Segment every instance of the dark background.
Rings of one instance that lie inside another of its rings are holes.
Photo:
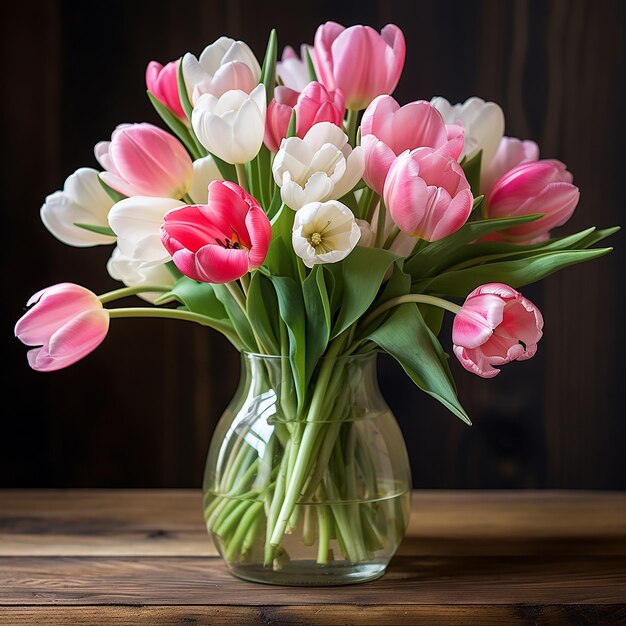
[[[390,21],[402,27],[407,41],[407,66],[394,96],[402,103],[441,94],[454,103],[473,95],[498,102],[506,113],[506,134],[538,141],[542,155],[566,162],[582,192],[579,208],[562,232],[624,224],[624,3],[593,0],[421,2],[271,2],[158,0],[90,2],[50,0],[42,3],[12,2],[3,14],[2,181],[2,305],[3,405],[0,438],[0,487],[198,487],[213,426],[235,390],[239,369],[238,355],[219,334],[179,322],[160,320],[114,320],[107,341],[87,358],[66,370],[44,374],[28,369],[25,348],[12,333],[31,293],[56,282],[73,281],[100,292],[119,286],[105,271],[110,247],[81,249],[64,246],[47,232],[38,216],[45,195],[61,187],[65,178],[79,166],[97,167],[92,150],[119,122],[160,121],[145,96],[144,70],[151,59],[167,62],[190,50],[196,54],[222,34],[245,40],[261,60],[270,28],[277,27],[280,46],[312,41],[317,24],[327,20],[381,27]],[[459,394],[475,425],[469,428],[412,385],[393,361],[380,357],[380,386],[405,433],[416,488],[527,488],[626,489],[626,426],[620,410],[624,386],[624,237],[620,233],[609,241],[617,249],[607,257],[565,270],[523,291],[542,309],[547,325],[535,359],[506,366],[495,380],[483,380],[468,373],[453,359]],[[450,351],[449,326],[442,333],[443,346]]]

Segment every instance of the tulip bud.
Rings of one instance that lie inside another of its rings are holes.
[[[145,79],[147,89],[157,100],[163,104],[179,118],[186,121],[187,119],[180,100],[178,89],[178,69],[180,64],[180,60],[168,62],[165,66],[156,61],[151,61],[146,68]]]
[[[467,220],[472,210],[473,198],[469,184],[460,165],[444,151],[438,151],[431,148],[419,148],[412,151],[406,151],[396,158],[389,171],[384,187],[384,202],[396,224],[404,233],[430,241],[440,240],[458,230]]]
[[[96,158],[105,170],[99,176],[109,186],[125,196],[141,195],[180,198],[187,193],[193,177],[192,161],[184,147],[174,136],[158,127],[148,123],[118,125],[112,136],[111,141],[98,142],[94,150]]]
[[[364,110],[376,96],[383,94],[391,94],[397,86],[404,64],[406,51],[404,35],[398,27],[390,24],[385,26],[380,34],[368,26],[357,25],[347,28],[337,23],[329,21],[319,26],[316,32],[314,46],[318,79],[329,90],[341,89],[346,99],[346,107],[351,110]]]
[[[183,58],[183,73],[191,101],[195,107],[202,94],[210,94],[218,98],[229,91],[238,90],[248,93],[252,92],[259,83],[261,73],[261,69],[255,56],[249,47],[243,42],[222,36],[204,49],[199,58],[188,52]]]
[[[264,84],[259,84],[249,95],[240,90],[228,91],[218,98],[209,94],[200,95],[192,114],[192,125],[198,139],[209,152],[231,164],[241,164],[251,161],[258,153],[263,142],[266,112],[266,94]]]
[[[460,310],[455,316],[452,333],[453,351],[465,369],[485,378],[495,377],[500,370],[492,366],[506,364],[514,360],[525,360],[530,358],[536,353],[538,341],[542,338],[543,319],[541,313],[534,304],[506,284],[492,283],[477,288],[469,294]]]
[[[76,226],[76,224],[85,224],[102,227],[108,227],[108,214],[114,202],[104,190],[98,178],[97,170],[90,168],[80,168],[66,179],[62,191],[56,191],[46,197],[45,202],[40,210],[41,219],[46,228],[58,239],[64,243],[72,246],[83,247],[115,243],[115,237],[101,234]]]
[[[95,294],[86,288],[70,283],[62,283],[43,289],[35,294],[29,299],[27,306],[31,307],[18,321],[15,327],[15,335],[23,344],[37,347],[28,351],[27,356],[30,367],[37,371],[55,371],[73,364],[87,355],[102,343],[108,331],[109,323],[109,314]]]
[[[534,243],[546,240],[549,236],[549,231],[564,224],[572,215],[579,200],[579,190],[572,182],[573,177],[564,164],[556,160],[541,160],[521,164],[511,170],[495,182],[489,194],[485,199],[486,213],[489,218],[511,217],[535,214],[543,214],[540,218],[526,224],[500,231],[490,238],[518,243]]]

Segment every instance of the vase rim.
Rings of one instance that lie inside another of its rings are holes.
[[[291,358],[287,355],[267,354],[253,352],[245,350],[241,350],[240,353],[242,357],[266,360],[288,360]],[[356,353],[334,357],[334,360],[339,361],[348,360],[357,361],[374,359],[378,354],[377,349],[366,353]],[[323,361],[329,357],[323,356],[319,357],[319,361]]]

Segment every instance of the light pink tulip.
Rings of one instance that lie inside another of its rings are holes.
[[[486,198],[486,211],[489,218],[512,217],[533,214],[544,214],[540,219],[497,233],[497,239],[519,243],[533,243],[547,240],[551,229],[562,225],[571,217],[579,199],[579,188],[572,184],[573,177],[564,164],[556,160],[542,160],[526,163],[516,166],[495,182],[489,194]]]
[[[442,239],[459,229],[467,220],[472,210],[473,198],[469,184],[462,169],[457,161],[444,152],[430,148],[420,148],[404,152],[396,158],[389,170],[383,192],[385,203],[393,220],[400,230],[412,236],[431,241]]]
[[[213,283],[226,283],[239,278],[251,270],[260,267],[265,258],[271,238],[271,224],[257,200],[246,192],[238,185],[229,181],[217,180],[210,183],[208,189],[208,205],[185,206],[171,210],[165,215],[161,230],[161,240],[167,251],[171,254],[173,262],[183,274],[197,281]]]
[[[440,148],[448,143],[448,130],[440,113],[428,101],[415,101],[401,107],[395,99],[388,95],[382,95],[375,98],[366,109],[361,120],[361,142],[365,155],[364,181],[380,195],[383,191],[384,182],[389,169],[396,156],[405,151],[423,147]],[[463,149],[463,137],[462,128],[456,127],[458,131],[454,141],[450,145],[450,154],[455,160]]]
[[[494,157],[481,174],[480,189],[481,194],[487,196],[490,192],[495,182],[505,174],[518,165],[528,162],[539,160],[539,147],[534,141],[528,140],[522,141],[516,138],[510,137],[503,137],[500,142],[498,149]]]
[[[274,98],[269,104],[266,117],[265,144],[271,150],[275,152],[279,149],[281,141],[286,136],[292,112],[295,108],[296,114],[296,136],[303,138],[313,125],[322,122],[330,122],[341,127],[345,111],[345,102],[341,90],[327,91],[325,87],[317,82],[310,82],[300,94],[293,90],[286,87],[277,87],[274,92]]]
[[[148,90],[156,99],[170,109],[175,115],[184,120],[188,120],[180,101],[178,87],[178,69],[180,64],[180,60],[168,62],[165,66],[156,61],[152,61],[147,65],[145,76],[146,86]]]
[[[24,344],[37,347],[28,351],[27,356],[30,367],[37,371],[54,371],[72,365],[94,350],[105,339],[109,325],[109,314],[95,294],[86,288],[70,283],[62,283],[40,290],[29,299],[27,306],[32,306],[18,321],[15,327],[15,335]]]
[[[347,108],[353,110],[365,109],[376,96],[383,94],[391,94],[397,86],[404,65],[406,50],[404,35],[396,25],[388,24],[379,33],[369,26],[356,25],[347,28],[335,22],[329,21],[319,26],[315,35],[314,47],[318,80],[330,90],[341,89],[346,99]]]
[[[536,353],[538,341],[542,338],[543,317],[535,305],[509,286],[501,283],[491,283],[479,287],[469,294],[453,322],[452,338],[454,352],[464,368],[484,378],[491,378],[497,375],[500,370],[492,366],[506,364],[514,360],[525,360],[530,358]]]
[[[110,141],[99,142],[94,149],[96,158],[105,171],[100,173],[101,179],[112,188],[126,196],[138,195],[180,198],[188,191],[193,179],[193,168],[191,159],[182,144],[174,136],[158,127],[148,123],[121,124],[115,130]]]
[[[315,56],[313,46],[304,43],[300,47],[300,56],[298,56],[295,50],[290,46],[285,46],[281,56],[281,60],[276,63],[276,75],[284,86],[288,87],[298,92],[302,91],[311,80],[310,75],[307,58],[306,59],[307,49],[315,68]]]

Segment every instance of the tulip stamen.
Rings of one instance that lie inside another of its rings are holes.
[[[236,240],[234,241],[226,237],[223,242],[220,238],[216,238],[215,240],[217,244],[224,248],[229,249],[245,249],[245,246],[242,245],[241,242]]]

